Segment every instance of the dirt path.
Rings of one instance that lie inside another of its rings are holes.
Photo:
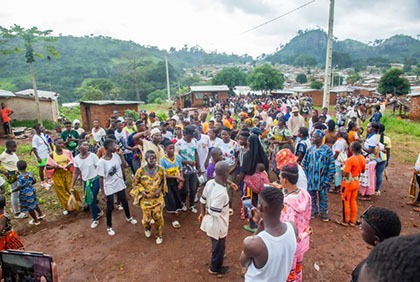
[[[153,238],[149,239],[145,238],[140,220],[142,211],[137,207],[131,207],[132,214],[139,220],[139,224],[132,225],[125,222],[123,212],[115,210],[113,220],[116,233],[114,237],[107,236],[104,217],[100,220],[100,224],[97,229],[91,230],[89,213],[82,212],[67,216],[50,214],[39,227],[28,227],[25,222],[14,221],[17,230],[21,235],[27,250],[42,251],[52,255],[59,266],[59,271],[62,281],[202,281],[215,281],[219,279],[208,274],[210,251],[210,240],[199,229],[196,215],[189,212],[180,214],[178,218],[182,225],[181,229],[174,230],[170,225],[171,219],[167,216],[164,231],[164,244],[157,246]],[[306,281],[348,281],[352,270],[357,263],[367,256],[369,249],[360,236],[359,228],[341,227],[332,222],[324,223],[319,219],[314,219],[311,223],[315,231],[311,239],[311,247],[305,258],[304,267],[304,277]],[[359,202],[359,214],[371,204],[391,208],[399,214],[403,224],[403,234],[419,233],[420,215],[404,204],[408,199],[408,188],[411,177],[410,167],[391,162],[389,170],[391,177],[390,181],[384,181],[382,196],[376,198],[371,202]],[[242,240],[250,234],[241,228],[245,222],[239,219],[239,195],[235,195],[234,207],[236,212],[232,218],[227,243],[227,256],[224,264],[231,266],[231,272],[224,276],[223,281],[242,281],[238,259],[242,246]],[[330,214],[332,219],[339,218],[341,213],[341,203],[338,195],[330,195]],[[320,271],[315,271],[314,262],[320,266]]]

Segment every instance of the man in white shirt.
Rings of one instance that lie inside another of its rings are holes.
[[[305,121],[303,117],[299,114],[299,110],[296,106],[292,108],[292,114],[288,121],[287,122],[287,126],[291,133],[296,143],[298,140],[297,141],[298,138],[299,130],[301,127],[305,127]]]
[[[210,274],[219,275],[223,275],[229,271],[229,267],[223,266],[226,244],[226,238],[228,233],[229,219],[229,199],[226,188],[229,172],[229,165],[223,161],[219,161],[215,167],[215,179],[208,181],[205,187],[202,195],[200,199],[200,210],[199,221],[201,221],[201,225],[200,229],[205,232],[210,237],[212,244],[212,256],[209,271]]]
[[[91,133],[93,138],[95,142],[95,143],[100,142],[102,137],[106,135],[106,134],[105,130],[101,127],[98,119],[95,119],[93,122],[93,127]]]

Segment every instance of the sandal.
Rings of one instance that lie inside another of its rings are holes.
[[[36,222],[35,223],[34,219],[31,219],[29,222],[30,225],[36,225],[36,226],[40,225],[41,222],[40,221]]]
[[[346,227],[350,225],[349,224],[340,220],[335,220],[335,223],[342,226]]]
[[[359,200],[364,201],[372,201],[372,198],[370,197],[360,197]]]
[[[415,210],[413,211],[420,212],[420,207],[416,207],[412,209]]]
[[[229,214],[231,217],[234,213],[233,209],[231,208],[229,208]]]
[[[420,203],[416,201],[411,201],[409,202],[408,202],[405,204],[416,207],[420,207]]]
[[[181,226],[179,222],[179,221],[176,220],[172,222],[172,227],[176,229],[182,228],[181,227]]]
[[[257,228],[252,228],[248,225],[244,225],[243,228],[244,229],[247,231],[254,233],[255,233],[256,229]]]

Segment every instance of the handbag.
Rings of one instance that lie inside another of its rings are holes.
[[[77,200],[73,193],[72,192],[68,200],[67,205],[67,210],[70,211],[78,211],[80,208],[80,204]]]

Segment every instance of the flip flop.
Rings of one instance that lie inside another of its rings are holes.
[[[42,216],[38,216],[38,219],[42,219],[46,217],[46,215],[44,213]]]
[[[411,201],[409,202],[408,202],[405,204],[416,207],[420,207],[420,203],[415,201]]]
[[[349,224],[340,220],[335,220],[335,223],[342,226],[346,227],[350,225]]]
[[[257,228],[254,229],[249,226],[249,225],[244,225],[243,228],[244,229],[247,231],[254,233],[255,233],[256,229]]]
[[[176,220],[172,222],[172,227],[176,229],[182,228],[181,227],[181,226],[179,222],[179,221]]]
[[[372,198],[370,197],[362,197],[360,198],[359,199],[359,200],[364,201],[372,201]]]
[[[420,212],[420,207],[416,207],[412,209],[415,210],[413,211]]]

